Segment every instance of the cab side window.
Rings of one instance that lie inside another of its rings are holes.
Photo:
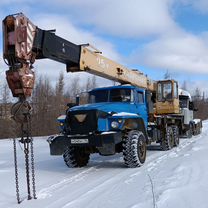
[[[138,99],[138,103],[144,103],[144,96],[143,92],[141,92],[137,91]]]

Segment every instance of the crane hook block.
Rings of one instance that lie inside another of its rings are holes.
[[[11,113],[12,117],[16,122],[21,124],[28,123],[29,121],[29,117],[31,113],[32,109],[32,108],[29,103],[29,102],[25,100],[24,102],[20,101],[16,103],[12,106]]]
[[[31,96],[32,95],[32,91],[34,87],[35,77],[35,75],[32,69],[31,70],[28,64],[22,64],[24,65],[20,68],[14,69],[10,69],[7,71],[6,72],[6,77],[8,85],[11,90],[14,97],[26,98]]]

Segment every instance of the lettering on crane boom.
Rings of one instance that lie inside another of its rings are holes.
[[[105,60],[99,57],[96,58],[98,59],[96,59],[100,67],[104,69],[108,69],[109,68],[109,64],[105,62]]]

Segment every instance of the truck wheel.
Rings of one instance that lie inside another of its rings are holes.
[[[90,154],[85,152],[85,149],[82,147],[73,147],[69,146],[64,152],[63,157],[66,165],[71,168],[76,167],[81,167],[86,166],[89,160],[90,156]]]
[[[125,164],[126,165],[130,168],[140,167],[145,161],[146,157],[146,149],[147,151],[146,144],[146,140],[144,134],[140,131],[134,130],[130,130],[123,138],[123,156]]]
[[[192,138],[192,133],[190,129],[186,131],[186,134],[187,138]]]
[[[174,146],[178,146],[179,144],[180,139],[179,138],[179,134],[178,127],[176,126],[172,126],[173,135],[174,139]]]
[[[189,125],[189,128],[186,132],[186,137],[188,138],[192,138],[193,132],[193,130],[192,125]]]
[[[174,145],[174,137],[173,130],[171,126],[168,126],[166,132],[165,136],[162,140],[161,142],[161,146],[162,150],[166,151],[172,149]]]

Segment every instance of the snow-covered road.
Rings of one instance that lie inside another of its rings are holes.
[[[148,153],[146,162],[141,168],[131,169],[125,167],[123,161],[122,154],[108,157],[103,157],[96,154],[92,156],[89,165],[84,168],[70,169],[66,167],[61,156],[55,157],[50,156],[49,152],[49,148],[45,138],[35,138],[34,144],[35,150],[37,193],[38,199],[29,201],[25,200],[19,205],[16,204],[14,178],[13,155],[12,140],[6,140],[0,141],[0,208],[18,207],[31,208],[37,207],[44,208],[99,208],[97,207],[106,208],[126,207],[137,208],[153,208],[155,199],[155,207],[162,208],[193,208],[197,207],[204,208],[208,208],[208,121],[205,121],[202,134],[190,139],[180,139],[180,146],[167,152],[159,151],[156,146],[151,147]],[[18,159],[19,163],[20,187],[21,196],[26,198],[25,173],[23,152],[18,144],[18,150],[19,154]]]

